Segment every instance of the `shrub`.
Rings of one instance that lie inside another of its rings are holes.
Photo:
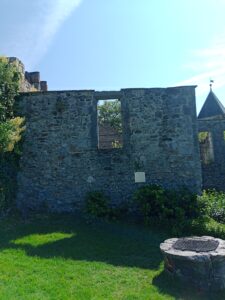
[[[86,197],[86,209],[87,213],[93,216],[98,217],[104,217],[108,216],[110,211],[109,206],[109,198],[105,196],[102,192],[98,191],[92,191],[94,192],[89,192]]]
[[[137,204],[143,216],[145,224],[147,224],[155,220],[159,223],[168,225],[169,224],[172,230],[176,233],[181,232],[185,227],[190,225],[192,219],[198,218],[205,215],[205,206],[204,202],[195,195],[186,189],[174,190],[166,190],[161,187],[157,185],[147,185],[137,190],[134,194],[134,200]]]
[[[201,196],[199,196],[199,200],[205,203],[207,212],[208,215],[212,218],[218,222],[223,223],[225,224],[225,193],[220,191],[221,192],[214,190],[204,190]]]
[[[143,215],[144,219],[144,221],[146,224],[148,223],[150,218],[153,217],[161,217],[162,210],[164,206],[165,199],[165,192],[160,186],[154,185],[148,185],[142,187],[135,192],[133,197],[134,201],[138,204],[140,210]]]
[[[110,202],[111,202],[109,197],[105,196],[101,191],[92,191],[94,192],[89,192],[86,197],[86,202],[85,209],[88,214],[94,217],[99,217],[104,218],[110,220],[116,220],[124,218],[124,216],[127,216],[129,208],[129,204],[127,203],[121,203],[115,206],[112,206]]]
[[[172,218],[177,218],[177,216],[176,212],[182,209],[182,213],[186,219],[193,219],[197,218],[206,214],[206,205],[203,200],[203,199],[199,198],[197,195],[184,188],[183,189],[175,190],[167,190],[165,191],[166,197],[166,206],[172,208],[170,209],[174,209],[174,215],[172,215]]]

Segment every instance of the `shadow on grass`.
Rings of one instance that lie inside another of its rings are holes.
[[[0,229],[0,234],[2,238],[0,244],[0,249],[21,249],[25,251],[28,256],[38,256],[44,258],[61,257],[67,259],[103,262],[117,266],[122,266],[135,267],[147,269],[158,269],[162,259],[159,249],[159,244],[166,238],[161,234],[152,232],[148,229],[132,226],[120,224],[112,224],[104,222],[100,222],[95,224],[88,224],[81,220],[75,220],[71,217],[67,216],[59,216],[38,220],[34,220],[28,223],[17,222],[14,227],[5,225],[4,229]],[[69,233],[72,237],[67,237],[47,242],[40,245],[34,245],[25,238],[23,243],[23,238],[36,234],[39,236],[50,234],[56,232]]]
[[[62,257],[60,258],[92,262],[104,262],[115,266],[134,267],[153,270],[158,270],[162,261],[162,257],[159,248],[159,244],[168,237],[161,232],[153,231],[148,228],[139,227],[134,225],[121,224],[102,222],[92,224],[88,224],[83,220],[68,216],[52,216],[34,219],[26,223],[17,220],[0,222],[0,249],[21,249],[25,251],[27,255],[45,258]],[[152,284],[157,287],[160,293],[170,295],[175,299],[186,300],[225,300],[225,294],[205,294],[179,282],[164,272],[162,272],[154,278]]]

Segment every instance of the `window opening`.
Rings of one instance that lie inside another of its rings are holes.
[[[210,132],[205,131],[203,132],[199,132],[198,136],[200,148],[200,154],[202,163],[207,164],[209,164],[213,162],[214,160],[214,153],[213,148],[212,137]]]
[[[123,144],[122,135],[122,123],[121,106],[121,102],[117,99],[109,99],[105,100],[98,100],[97,106],[98,118],[98,149],[105,149],[122,148]]]

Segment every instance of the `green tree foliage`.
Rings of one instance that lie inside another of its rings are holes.
[[[24,119],[19,117],[14,118],[14,112],[13,110],[15,98],[19,91],[20,82],[22,77],[15,63],[10,63],[6,57],[0,57],[0,153],[11,151],[13,151],[15,144],[19,141],[21,137],[21,133],[24,129],[23,124]]]
[[[16,178],[18,164],[20,153],[18,145],[18,142],[21,138],[21,134],[25,127],[23,126],[24,118],[14,116],[14,105],[15,97],[19,92],[20,81],[23,75],[19,71],[15,63],[11,62],[6,58],[0,56],[0,214],[2,215],[10,209],[15,199],[17,183]]]
[[[170,226],[174,234],[181,234],[185,228],[186,229],[191,226],[192,220],[203,219],[207,216],[207,209],[205,201],[185,188],[177,190],[167,190],[160,186],[156,185],[146,185],[136,190],[133,197],[134,201],[137,205],[143,217],[143,219],[146,224],[150,224],[151,222],[155,222]]]
[[[99,122],[101,125],[108,124],[113,128],[116,129],[120,134],[122,131],[122,123],[121,110],[121,106],[120,101],[116,99],[117,100],[111,101],[104,101],[104,103],[99,105],[98,106],[98,116]]]
[[[225,193],[221,191],[217,191],[215,189],[211,190],[203,190],[202,194],[199,196],[197,197],[206,204],[207,212],[208,215],[213,219],[218,222],[225,224]]]
[[[0,153],[8,152],[12,152],[13,151],[15,146],[21,139],[21,133],[25,130],[25,126],[23,126],[24,120],[24,118],[18,117],[4,121],[6,122],[0,122]]]
[[[15,63],[9,63],[8,59],[4,57],[0,57],[0,122],[5,121],[8,119],[13,117],[13,111],[14,99],[15,97],[18,93],[20,84],[21,76],[21,75]]]

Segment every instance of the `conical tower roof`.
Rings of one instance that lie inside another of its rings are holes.
[[[216,116],[224,116],[225,118],[225,109],[223,105],[219,100],[212,90],[211,89],[206,99],[200,112],[198,116],[198,119],[206,118]]]

